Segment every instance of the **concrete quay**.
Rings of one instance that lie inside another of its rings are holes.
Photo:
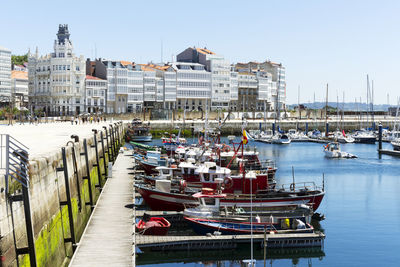
[[[29,161],[28,168],[30,209],[37,266],[60,266],[68,264],[90,217],[106,180],[108,162],[114,162],[120,146],[123,142],[126,124],[113,122],[73,125],[67,122],[43,123],[37,125],[30,124],[7,126],[0,126],[1,137],[9,135],[28,147]],[[3,168],[0,172],[0,224],[0,266],[16,266],[18,261],[20,266],[29,266],[29,255],[25,253],[27,245],[27,232],[23,202],[18,200],[21,192],[21,185],[15,180],[9,178],[8,195],[5,190],[6,184]],[[2,157],[6,156],[4,142],[0,148]],[[70,139],[73,134],[79,136],[79,140]]]
[[[204,120],[185,120],[181,119],[176,121],[168,120],[157,120],[145,121],[145,123],[149,123],[153,130],[169,131],[178,127],[188,129],[202,129],[204,126]],[[299,120],[294,118],[282,119],[279,123],[280,128],[284,130],[300,128],[300,129],[305,130],[307,124],[309,130],[317,129],[321,131],[325,131],[326,123],[326,119],[303,119]],[[372,122],[370,118],[368,121],[364,119],[360,121],[357,117],[347,117],[343,120],[335,117],[330,117],[327,122],[328,122],[330,131],[336,130],[339,124],[345,131],[349,131],[362,128],[372,127]],[[246,119],[246,130],[272,129],[275,120],[271,119],[263,120],[265,119]],[[226,120],[225,124],[220,128],[223,135],[236,134],[241,134],[242,124],[243,124],[242,120],[236,119]],[[375,116],[375,124],[377,129],[378,123],[381,122],[383,126],[392,128],[396,121],[396,117],[384,116]],[[212,128],[217,129],[219,124],[219,120],[209,120],[209,127]]]

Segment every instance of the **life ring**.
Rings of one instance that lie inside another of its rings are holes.
[[[229,189],[232,188],[233,184],[233,182],[232,178],[228,177],[225,177],[223,183],[224,183],[224,187],[225,189]]]
[[[230,152],[231,150],[230,146],[226,146],[228,145],[224,146],[223,151],[226,152]]]

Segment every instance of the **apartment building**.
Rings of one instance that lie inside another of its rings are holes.
[[[28,58],[29,100],[32,111],[41,111],[48,115],[73,115],[80,114],[85,109],[85,61],[83,56],[76,57],[73,52],[73,47],[70,36],[68,25],[59,25],[57,37],[54,43],[54,53],[39,57],[37,48],[35,54],[28,53]]]
[[[86,75],[85,84],[85,106],[84,110],[88,113],[102,113],[106,111],[106,105],[107,85],[107,81],[90,75]]]
[[[267,61],[260,63],[256,62],[238,63],[235,66],[235,70],[239,72],[239,75],[253,74],[258,82],[257,96],[255,99],[253,87],[239,87],[239,102],[244,99],[253,99],[256,103],[242,106],[240,107],[248,110],[264,110],[264,106],[269,111],[273,111],[276,107],[280,109],[285,109],[286,95],[286,89],[285,68],[280,64],[269,61]],[[243,102],[248,104],[248,101]]]
[[[0,46],[0,107],[5,106],[3,105],[8,105],[11,97],[11,51],[8,49]]]
[[[179,62],[175,62],[171,64],[176,73],[176,109],[201,110],[205,111],[207,107],[210,108],[211,103],[211,73],[206,70],[204,65],[197,63]]]
[[[187,62],[198,63],[204,65],[206,70],[211,73],[211,104],[210,108],[213,110],[222,109],[228,110],[230,107],[231,98],[232,94],[231,92],[232,88],[231,79],[231,67],[229,61],[225,60],[223,56],[215,54],[215,53],[205,48],[190,47],[177,55],[177,62]]]
[[[144,106],[144,71],[141,70],[141,67],[130,61],[117,61],[98,59],[94,61],[87,59],[86,64],[86,70],[87,74],[107,81],[107,90],[106,99],[107,113],[120,113],[141,111]],[[147,83],[151,79],[146,79]],[[149,83],[147,86],[150,87]]]
[[[27,70],[23,71],[19,70],[12,70],[11,75],[11,88],[12,100],[14,104],[14,106],[20,109],[22,108],[26,108],[28,107],[29,97],[28,99],[29,85],[28,74]]]

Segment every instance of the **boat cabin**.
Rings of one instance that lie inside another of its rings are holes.
[[[325,148],[328,151],[336,151],[340,150],[339,143],[333,142],[335,143],[328,143]]]

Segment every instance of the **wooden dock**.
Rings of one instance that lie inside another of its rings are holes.
[[[249,244],[251,241],[251,235],[245,235],[197,236],[153,236],[135,235],[135,244],[141,249],[160,250],[164,251],[171,250],[198,250],[221,249],[231,249],[235,248],[240,244]],[[322,247],[325,236],[322,232],[317,232],[315,233],[287,234],[266,234],[267,248],[273,248],[318,247]],[[253,243],[260,246],[264,245],[264,235],[253,235]]]
[[[75,267],[82,266],[134,266],[133,241],[133,212],[132,208],[133,198],[133,176],[132,171],[133,161],[131,156],[132,152],[126,151],[119,155],[112,168],[112,178],[109,178],[104,186],[100,197],[76,250],[72,258],[69,266]]]
[[[393,156],[400,157],[400,151],[390,150],[380,149],[378,150],[379,154],[381,154]]]

